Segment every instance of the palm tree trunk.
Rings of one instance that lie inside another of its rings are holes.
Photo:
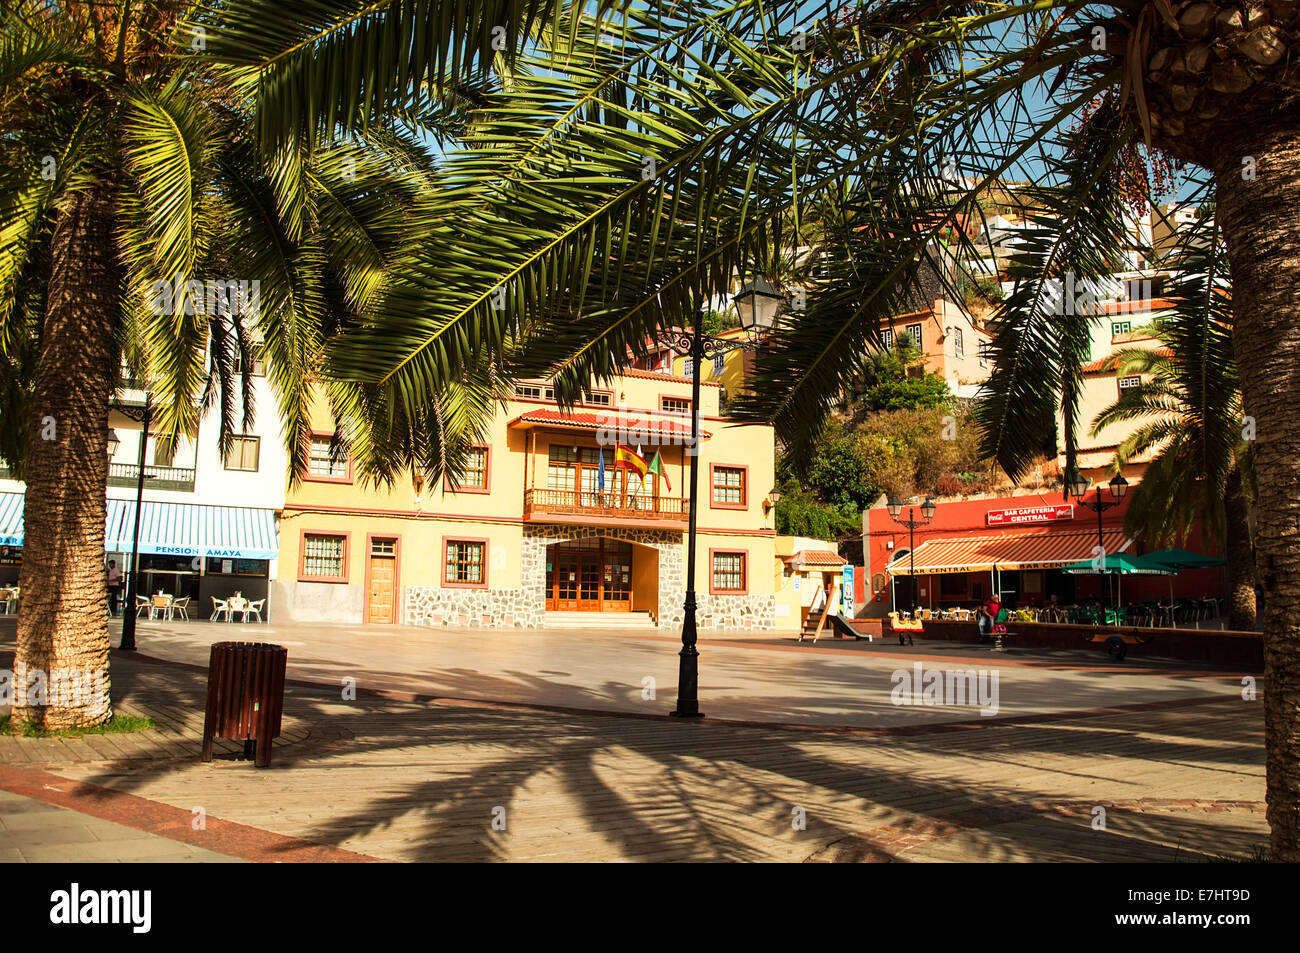
[[[100,724],[111,716],[108,682],[109,645],[104,547],[107,468],[107,414],[118,354],[113,334],[119,306],[121,276],[106,189],[103,185],[72,194],[58,215],[50,245],[53,259],[34,394],[25,496],[25,534],[20,582],[22,593],[17,632],[14,720],[51,728]]]
[[[1233,630],[1253,631],[1256,624],[1256,582],[1253,547],[1250,535],[1247,505],[1240,471],[1235,465],[1229,473],[1225,489],[1225,518],[1227,553],[1229,610],[1228,627]]]
[[[1295,224],[1295,210],[1300,204],[1300,126],[1292,114],[1270,124],[1260,112],[1234,126],[1240,133],[1215,167],[1218,195],[1217,215],[1227,243],[1233,289],[1234,343],[1246,414],[1254,419],[1257,434],[1254,449],[1258,488],[1257,527],[1257,566],[1264,590],[1265,720],[1267,759],[1267,810],[1274,861],[1300,861],[1300,430],[1294,417],[1300,405],[1300,231]],[[1246,158],[1254,159],[1255,174],[1250,176]]]

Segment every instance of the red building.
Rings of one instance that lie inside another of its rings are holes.
[[[1096,512],[1062,496],[1060,489],[1012,497],[938,502],[932,522],[915,530],[915,551],[909,551],[909,529],[892,518],[883,506],[864,513],[864,560],[872,594],[866,615],[883,616],[893,603],[934,608],[976,606],[996,587],[1011,608],[1048,604],[1054,594],[1060,604],[1114,599],[1115,576],[1061,573],[1064,566],[1095,557],[1100,544],[1107,554],[1121,552],[1136,556],[1155,548],[1140,546],[1123,531],[1122,524],[1129,497],[1102,513],[1100,535]],[[1169,599],[1171,579],[1174,597],[1220,596],[1226,592],[1223,569],[1186,570],[1175,576],[1124,576],[1121,581],[1123,602]],[[1204,546],[1197,531],[1183,548],[1221,557],[1221,550]],[[919,503],[912,503],[912,519],[922,516]],[[1086,496],[1090,501],[1097,496],[1094,488]],[[1103,483],[1102,499],[1110,499]],[[909,518],[906,507],[899,518]]]

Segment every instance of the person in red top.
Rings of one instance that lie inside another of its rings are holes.
[[[996,620],[1001,608],[1000,595],[995,592],[990,594],[979,610],[978,624],[979,628],[979,642],[986,642],[988,637],[993,631]]]

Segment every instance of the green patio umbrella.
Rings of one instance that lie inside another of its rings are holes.
[[[1101,573],[1115,575],[1119,577],[1126,575],[1177,575],[1177,570],[1165,565],[1155,564],[1142,564],[1138,558],[1124,553],[1105,554],[1098,567],[1096,560],[1088,559],[1062,568],[1062,572],[1073,574],[1092,574]],[[1122,601],[1122,590],[1117,579],[1116,609]]]
[[[1228,561],[1216,557],[1208,556],[1177,548],[1168,548],[1142,555],[1135,560],[1144,565],[1159,565],[1175,569],[1194,568],[1213,568],[1226,566]]]
[[[1139,556],[1136,561],[1144,565],[1154,567],[1166,567],[1174,571],[1175,574],[1185,568],[1211,568],[1227,566],[1227,561],[1220,558],[1204,555],[1178,548],[1167,548]],[[1172,578],[1170,580],[1170,606],[1174,601]]]
[[[1099,567],[1092,558],[1064,567],[1061,571],[1073,574],[1103,573],[1121,575],[1175,575],[1177,570],[1168,565],[1142,562],[1139,558],[1123,553],[1105,554]]]

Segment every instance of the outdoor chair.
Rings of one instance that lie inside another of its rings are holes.
[[[149,618],[152,620],[156,618],[160,618],[170,621],[172,617],[172,599],[170,596],[158,595],[154,595],[151,600]]]
[[[136,614],[136,618],[140,617],[142,613],[148,613],[148,617],[152,620],[152,613],[153,609],[150,597],[137,595],[135,608]]]
[[[186,597],[176,599],[172,602],[171,611],[173,617],[178,614],[185,621],[189,621],[188,612],[190,597]]]
[[[265,603],[265,599],[252,601],[247,604],[247,608],[245,614],[245,621],[247,621],[247,616],[251,614],[256,617],[257,622],[262,622],[261,611]]]
[[[221,616],[225,616],[225,620],[229,622],[229,609],[228,602],[212,596],[213,608],[209,621],[219,621]]]
[[[241,597],[233,597],[228,600],[228,617],[227,621],[233,621],[233,617],[237,612],[241,617],[241,622],[247,622],[248,601]]]
[[[17,596],[13,589],[0,589],[0,601],[3,605],[3,610],[4,614],[10,614],[12,605],[17,601]]]

